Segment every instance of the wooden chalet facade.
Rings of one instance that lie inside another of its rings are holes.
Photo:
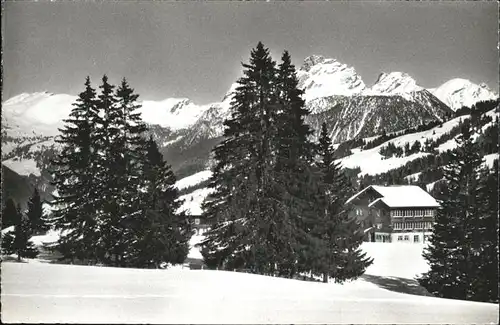
[[[192,221],[193,219],[193,223],[192,227],[195,235],[203,235],[209,229],[209,225],[207,224],[205,219],[200,215],[191,215]]]
[[[359,192],[348,200],[346,204],[351,204],[350,215],[357,218],[360,221],[365,232],[365,241],[376,242],[395,242],[422,243],[428,240],[428,236],[431,234],[437,209],[439,208],[438,202],[429,194],[418,186],[405,185],[399,186],[387,186],[389,187],[371,185]]]

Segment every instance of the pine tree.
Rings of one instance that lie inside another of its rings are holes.
[[[479,196],[480,213],[477,222],[477,230],[474,247],[476,252],[471,259],[476,271],[473,277],[473,291],[472,300],[487,302],[498,302],[498,280],[499,276],[498,257],[498,201],[499,197],[498,192],[498,160],[495,160],[491,171],[486,168],[481,173]]]
[[[326,123],[323,123],[319,140],[319,154],[320,158],[317,164],[322,174],[320,190],[321,194],[320,207],[321,205],[320,218],[313,230],[313,234],[319,239],[318,246],[318,256],[314,263],[314,272],[323,275],[323,281],[327,282],[329,277],[340,283],[350,279],[354,279],[362,275],[367,267],[372,264],[373,260],[367,257],[359,248],[363,240],[363,232],[357,220],[349,217],[349,207],[346,202],[354,193],[351,183],[341,168],[340,162],[333,161],[334,153],[331,141],[327,131]]]
[[[472,137],[473,131],[467,119],[461,124],[461,132],[456,140],[458,147],[451,154],[450,162],[444,169],[444,177],[448,187],[442,187],[438,196],[443,199],[435,220],[434,230],[430,240],[431,245],[426,250],[423,255],[430,265],[430,270],[419,279],[420,284],[430,292],[441,297],[461,299],[470,299],[474,297],[474,277],[477,267],[473,262],[473,258],[481,249],[482,245],[479,238],[481,207],[479,180],[481,165],[481,158],[476,148]]]
[[[115,86],[108,82],[108,77],[104,74],[100,87],[100,93],[96,101],[99,112],[99,126],[96,131],[95,149],[98,154],[95,162],[97,166],[95,177],[99,184],[96,190],[99,194],[99,198],[96,203],[96,210],[99,222],[98,237],[95,246],[99,261],[105,264],[118,266],[121,258],[120,250],[123,245],[121,240],[124,236],[120,225],[122,212],[121,188],[125,175],[125,161],[122,150],[124,146],[122,132],[123,114],[116,105]]]
[[[124,78],[114,96],[110,93],[114,86],[109,85],[106,78],[103,78],[102,93],[100,99],[106,118],[105,125],[107,125],[106,134],[102,135],[106,141],[104,149],[104,154],[108,163],[104,164],[106,190],[105,191],[107,199],[103,200],[106,212],[105,223],[107,231],[103,238],[108,255],[114,260],[108,261],[118,266],[125,266],[133,257],[128,250],[135,235],[132,225],[136,224],[143,211],[140,200],[139,189],[142,185],[142,169],[145,141],[143,137],[146,127],[137,111],[140,107],[137,96]]]
[[[274,248],[279,275],[291,277],[300,269],[307,269],[307,265],[296,265],[299,260],[305,261],[303,254],[311,241],[311,237],[306,231],[318,216],[314,208],[315,182],[313,178],[317,176],[311,167],[315,152],[315,144],[309,139],[313,132],[305,122],[305,118],[311,113],[305,107],[305,103],[302,97],[304,92],[298,86],[298,80],[295,68],[291,62],[291,58],[288,52],[284,51],[278,71],[277,83],[278,99],[277,132],[273,146],[277,154],[274,178],[275,188],[270,194],[274,201],[279,203],[277,208]]]
[[[15,202],[12,198],[8,197],[6,201],[2,211],[2,229],[15,225],[18,221],[17,220],[18,216]]]
[[[99,233],[98,224],[95,205],[100,195],[96,180],[97,175],[96,164],[98,153],[94,145],[96,138],[97,123],[99,119],[95,91],[91,86],[90,80],[87,76],[85,83],[85,89],[79,96],[74,104],[69,117],[65,122],[65,127],[59,130],[61,134],[56,140],[62,147],[60,154],[52,162],[53,184],[57,190],[52,203],[54,207],[53,218],[55,228],[64,232],[59,241],[59,249],[63,254],[65,258],[76,259],[98,259],[94,249]]]
[[[34,234],[38,234],[48,229],[46,222],[47,222],[44,215],[42,203],[41,198],[39,192],[37,188],[35,188],[33,194],[28,202],[28,211],[27,216],[31,222]]]
[[[157,267],[162,263],[178,264],[184,262],[189,250],[189,241],[192,235],[191,224],[187,215],[183,212],[178,211],[183,202],[179,198],[179,192],[175,185],[176,179],[170,165],[166,165],[155,141],[150,137],[146,144],[146,154],[143,168],[144,190],[141,196],[144,210],[141,219],[137,218],[138,224],[134,225],[135,233],[133,265],[140,267]]]
[[[272,244],[276,228],[274,213],[278,208],[271,195],[277,190],[273,177],[273,171],[275,156],[272,145],[272,140],[276,133],[277,108],[275,87],[276,71],[275,64],[269,55],[269,51],[260,43],[251,51],[250,64],[244,64],[244,76],[238,80],[239,85],[235,91],[231,107],[232,113],[230,118],[225,121],[224,141],[213,150],[216,163],[210,185],[214,192],[209,197],[204,206],[204,215],[211,224],[211,229],[207,234],[207,238],[201,245],[206,262],[213,267],[225,266],[227,268],[247,267],[258,273],[272,273],[274,269],[275,250]]]

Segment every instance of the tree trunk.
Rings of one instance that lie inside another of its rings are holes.
[[[21,254],[18,250],[17,257],[17,261],[20,262],[21,260]]]
[[[323,275],[323,283],[328,283],[328,275],[329,274],[325,273]]]

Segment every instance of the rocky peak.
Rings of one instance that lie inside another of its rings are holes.
[[[301,68],[301,70],[308,71],[315,65],[323,63],[325,61],[325,57],[321,55],[312,55],[310,56],[305,58],[303,64]]]
[[[406,94],[417,91],[421,91],[423,88],[417,85],[416,81],[412,77],[406,73],[402,72],[393,72],[389,73],[381,73],[377,81],[370,89],[372,94],[381,95],[391,95]]]

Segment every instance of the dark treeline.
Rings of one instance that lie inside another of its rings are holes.
[[[27,211],[23,211],[20,204],[16,204],[12,198],[8,198],[2,211],[2,229],[13,227],[13,231],[8,231],[2,235],[2,253],[6,255],[16,254],[19,261],[23,258],[34,258],[38,255],[38,251],[35,246],[30,240],[33,235],[37,235],[42,233],[48,229],[48,220],[43,210],[42,201],[38,190],[36,187],[27,204],[28,208]]]

